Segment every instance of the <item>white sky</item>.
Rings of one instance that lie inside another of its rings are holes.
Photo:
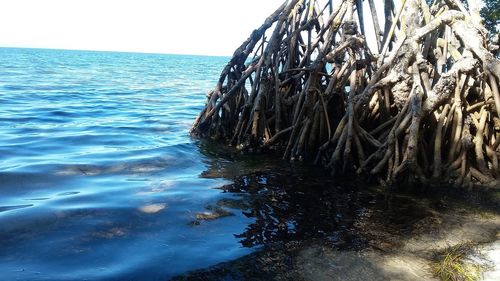
[[[284,0],[128,0],[0,0],[0,47],[21,47],[124,51],[183,54],[229,55],[250,35],[252,30],[260,26],[263,22]]]
[[[91,50],[102,50],[181,54],[232,55],[233,51],[249,36],[252,30],[260,26],[266,18],[286,0],[0,0],[0,47],[22,47]],[[368,6],[365,0],[364,10],[369,46],[376,47],[371,37],[374,32]],[[383,21],[383,12],[382,1],[376,0],[378,16]],[[400,0],[395,0],[396,7],[400,6]]]

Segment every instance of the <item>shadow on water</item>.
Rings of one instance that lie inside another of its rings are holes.
[[[221,187],[222,191],[238,194],[248,207],[243,211],[244,215],[255,220],[247,228],[245,232],[237,235],[242,245],[246,247],[265,245],[282,242],[299,241],[314,238],[326,238],[334,245],[339,248],[364,248],[365,242],[356,229],[354,225],[356,217],[362,214],[363,206],[375,202],[372,196],[359,193],[354,185],[340,184],[331,181],[327,182],[322,178],[292,174],[277,172],[258,172],[237,177],[232,184]]]
[[[246,231],[235,235],[243,247],[268,246],[281,243],[298,242],[314,239],[324,239],[333,247],[340,250],[359,250],[367,247],[368,241],[360,229],[360,221],[376,213],[384,215],[379,216],[380,223],[399,232],[411,232],[414,223],[427,216],[429,211],[408,196],[390,196],[389,200],[379,187],[368,185],[356,179],[346,180],[334,180],[323,170],[317,167],[283,161],[274,155],[243,155],[234,150],[211,143],[201,143],[202,152],[210,157],[209,169],[203,173],[202,177],[221,177],[229,179],[233,182],[218,188],[225,193],[232,195],[232,199],[223,199],[215,204],[223,208],[240,210],[246,216],[254,221],[246,227]]]

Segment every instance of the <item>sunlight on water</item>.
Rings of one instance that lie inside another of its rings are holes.
[[[164,278],[190,270],[205,267],[246,254],[251,250],[243,248],[234,234],[242,232],[249,219],[240,214],[194,227],[190,224],[199,212],[204,212],[206,205],[221,198],[223,194],[214,188],[227,183],[225,179],[200,177],[215,160],[204,155],[188,136],[189,126],[203,105],[206,90],[212,87],[227,58],[21,49],[0,49],[0,225],[0,271],[4,280],[123,280],[124,276],[129,280]]]

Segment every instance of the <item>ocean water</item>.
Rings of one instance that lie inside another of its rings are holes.
[[[197,214],[210,211],[209,204],[233,196],[215,189],[229,182],[224,177],[206,175],[208,171],[221,164],[218,160],[187,135],[191,124],[204,103],[206,91],[212,88],[228,58],[216,57],[30,49],[0,48],[0,280],[165,280],[177,274],[227,261],[249,253],[253,250],[243,246],[234,234],[241,233],[252,220],[238,212],[217,220],[197,221]]]

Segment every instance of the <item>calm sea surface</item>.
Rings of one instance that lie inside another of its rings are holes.
[[[228,59],[216,57],[98,52],[0,48],[0,280],[164,280],[181,273],[233,259],[251,252],[249,248],[243,247],[235,235],[242,232],[252,220],[238,212],[217,220],[196,220],[196,214],[211,211],[209,205],[223,198],[232,198],[216,188],[229,182],[217,176],[203,176],[210,168],[219,164],[217,158],[208,155],[188,135],[189,127],[205,102],[205,92],[213,87],[220,71]]]

